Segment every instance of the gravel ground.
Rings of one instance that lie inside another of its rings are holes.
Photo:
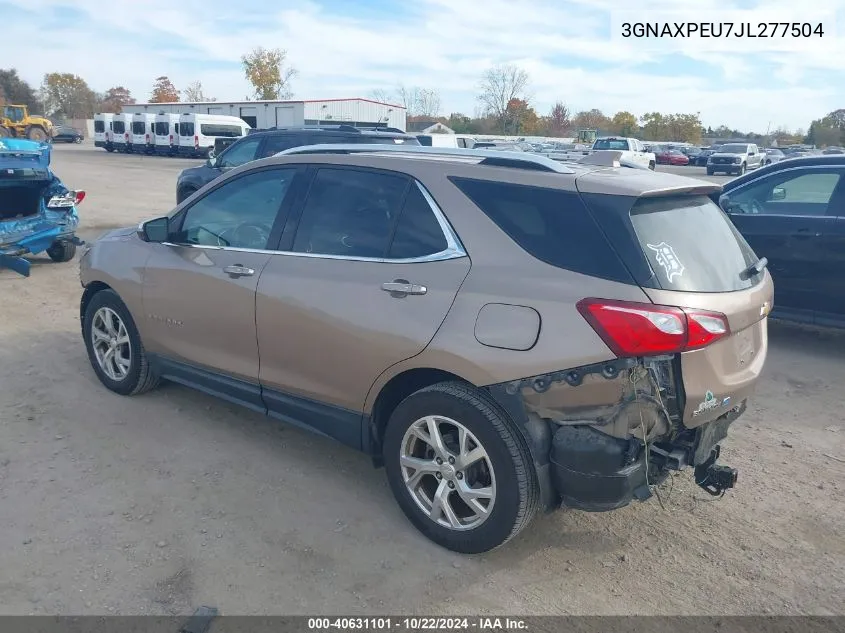
[[[374,471],[368,458],[342,446],[173,384],[135,399],[112,395],[95,380],[81,342],[78,317],[79,286],[76,263],[56,264],[38,257],[29,280],[0,271],[0,526],[0,614],[186,614],[200,605],[214,605],[225,614],[368,614],[385,613],[580,614],[845,614],[845,483],[845,425],[841,387],[845,382],[845,336],[772,324],[768,365],[752,405],[723,447],[724,462],[740,469],[739,487],[716,501],[694,487],[688,472],[674,477],[656,500],[607,514],[560,512],[541,517],[514,542],[485,556],[461,557],[432,545],[412,528],[393,501],[382,471]],[[196,161],[112,155],[85,145],[54,148],[54,167],[67,184],[89,192],[81,208],[83,237],[91,239],[107,228],[125,225],[166,212],[173,204],[177,171]],[[671,170],[700,176],[698,167]]]

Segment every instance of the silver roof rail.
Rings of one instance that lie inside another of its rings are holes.
[[[345,154],[360,153],[395,154],[418,158],[439,156],[470,161],[478,159],[478,164],[490,166],[509,167],[574,175],[575,171],[559,162],[540,155],[522,152],[457,148],[443,148],[397,144],[393,145],[379,144],[323,144],[297,147],[279,152],[275,156],[306,154],[347,153]]]

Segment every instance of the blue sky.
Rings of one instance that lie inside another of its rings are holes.
[[[812,119],[845,105],[844,28],[838,28],[845,17],[845,0],[826,0],[812,11],[791,0],[491,0],[273,0],[142,0],[0,0],[0,15],[15,15],[14,26],[3,35],[1,66],[14,66],[25,79],[37,85],[48,71],[80,74],[96,91],[123,84],[141,101],[148,99],[155,76],[168,75],[179,88],[195,80],[202,81],[206,93],[223,100],[242,99],[251,92],[240,65],[239,56],[257,46],[286,48],[290,63],[300,72],[292,84],[296,99],[370,96],[374,90],[393,91],[398,84],[438,89],[443,112],[476,112],[479,79],[485,69],[500,62],[519,65],[530,73],[529,97],[539,112],[546,113],[557,100],[576,110],[598,108],[609,114],[625,109],[639,116],[650,111],[700,113],[704,125],[724,125],[763,132],[769,127],[806,128]],[[673,21],[683,21],[824,22],[824,38],[672,40],[623,39],[620,25],[624,20]]]

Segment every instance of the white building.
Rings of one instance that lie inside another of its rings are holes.
[[[324,124],[344,124],[362,127],[383,126],[406,130],[407,110],[402,106],[361,98],[288,101],[259,101],[175,103],[142,103],[123,106],[123,113],[203,113],[238,116],[252,127],[258,129]]]

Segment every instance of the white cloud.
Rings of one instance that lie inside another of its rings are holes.
[[[166,73],[178,87],[200,78],[206,91],[222,99],[241,99],[251,91],[239,67],[240,55],[258,45],[284,48],[300,73],[293,85],[298,97],[366,96],[374,88],[391,88],[399,83],[437,87],[445,111],[474,112],[476,87],[483,70],[496,62],[518,63],[531,73],[533,99],[542,112],[561,99],[575,109],[600,108],[610,113],[625,109],[640,115],[647,111],[700,112],[705,124],[764,130],[769,123],[805,128],[811,120],[841,105],[843,40],[833,38],[838,22],[831,18],[825,41],[795,40],[789,50],[773,51],[752,42],[680,41],[647,47],[641,41],[610,37],[611,15],[622,6],[644,20],[659,20],[662,13],[683,7],[692,19],[707,21],[739,5],[739,0],[699,0],[693,5],[677,0],[629,0],[624,6],[617,0],[461,0],[419,0],[415,3],[397,2],[398,10],[412,13],[405,18],[387,10],[356,19],[323,9],[317,1],[271,2],[263,12],[221,0],[146,0],[138,6],[104,0],[11,0],[23,9],[47,16],[59,6],[84,11],[88,16],[57,37],[45,37],[40,21],[18,21],[4,39],[3,65],[16,67],[26,79],[37,84],[46,71],[77,72],[98,90],[122,83],[140,99],[147,99],[155,77]],[[787,19],[797,11],[794,1],[769,0],[747,15],[759,21]],[[845,0],[825,0],[824,10],[845,16]],[[831,79],[820,84],[809,81],[820,72]],[[689,74],[671,76],[673,67],[683,67]],[[661,74],[644,73],[645,62]]]

